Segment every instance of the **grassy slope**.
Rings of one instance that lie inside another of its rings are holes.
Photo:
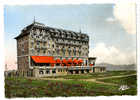
[[[48,76],[48,78],[58,78],[71,79],[86,79],[99,78],[103,77],[116,76],[125,75],[134,74],[137,72],[135,71],[108,71],[110,72],[96,73],[82,74],[83,75],[78,74],[80,75],[76,74],[78,75],[72,75],[58,76]]]
[[[102,79],[97,80],[100,81],[112,83],[118,84],[119,86],[123,85],[126,85],[130,87],[131,88],[125,91],[127,95],[128,94],[137,94],[137,75],[134,75],[126,77],[116,78]]]
[[[51,80],[53,81],[45,80],[34,80],[23,78],[6,78],[5,81],[5,93],[6,97],[10,98],[11,97],[44,97],[67,96],[93,96],[106,95],[104,96],[113,95],[124,95],[122,94],[129,95],[136,95],[136,88],[131,89],[124,91],[118,91],[119,86],[114,86],[99,84],[91,82],[82,81],[76,80],[69,80],[57,81]],[[133,79],[135,77],[133,77],[129,79],[135,82],[137,80]],[[79,75],[77,78],[84,77],[80,75]],[[89,78],[85,76],[84,78]],[[88,75],[91,77],[92,75]],[[116,71],[115,73],[117,73]],[[94,74],[93,75],[95,77]],[[98,75],[100,75],[99,73]],[[72,76],[73,78],[73,75]]]
[[[111,95],[116,94],[117,90],[117,87],[105,85],[93,83],[91,82],[73,81],[74,80],[62,81],[57,81],[39,80],[31,80],[25,79],[21,78],[23,79],[6,79],[6,81],[7,81],[5,86],[6,92],[5,90],[6,97],[37,97],[54,96],[89,96],[106,95]],[[112,92],[113,91],[115,92]]]

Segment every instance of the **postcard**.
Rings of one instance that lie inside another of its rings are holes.
[[[90,96],[88,97],[103,96],[125,96],[123,95],[136,96],[137,94],[137,82],[136,41],[136,3],[112,3],[96,4],[89,4],[56,4],[46,5],[48,4],[40,5],[42,4],[34,5],[4,5],[4,27],[5,59],[5,70],[4,74],[5,80],[5,98],[29,98],[55,97],[83,97]]]

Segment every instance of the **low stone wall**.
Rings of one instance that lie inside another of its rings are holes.
[[[42,68],[40,67],[35,67],[34,69],[30,69],[27,71],[17,71],[9,72],[5,72],[5,76],[9,76],[10,77],[14,76],[29,77],[39,77],[54,76],[65,75],[70,74],[68,75],[73,74],[78,74],[93,73],[100,72],[104,72],[107,70],[103,67],[82,67],[76,66],[78,67],[68,67],[70,68],[64,67],[57,67],[59,68],[55,67],[45,67],[47,68],[43,67]]]
[[[74,74],[81,74],[88,73],[92,73],[93,71],[92,67],[68,67],[70,68],[64,67],[55,68],[57,67],[50,68],[52,67],[48,68],[44,69],[46,68],[40,68],[38,67],[37,69],[37,67],[33,69],[33,75],[34,77],[38,77],[53,76],[61,75]]]
[[[61,68],[57,69],[53,68],[55,69],[50,68],[52,69],[34,69],[33,72],[33,76],[36,77],[40,77],[51,76],[62,75],[66,75],[67,73],[67,69],[61,69],[63,68],[59,69]]]

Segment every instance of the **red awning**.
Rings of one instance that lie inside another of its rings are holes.
[[[83,60],[79,59],[81,60],[78,60],[78,63],[83,63]]]
[[[89,66],[93,66],[93,64],[89,64]]]
[[[61,66],[64,66],[64,64],[61,64]]]
[[[54,64],[57,62],[54,60],[52,60],[51,63]]]
[[[73,63],[77,63],[76,64],[79,62],[77,61],[79,60],[75,59],[74,58]]]
[[[67,63],[67,67],[70,67],[72,65],[68,64]]]
[[[31,56],[31,58],[32,58],[34,62],[39,63],[54,63],[53,57],[49,56]]]
[[[59,59],[54,60],[57,62],[55,63],[61,63],[61,60]]]
[[[72,59],[70,59],[66,62],[68,63],[72,63],[73,62]]]
[[[67,60],[65,59],[63,59],[62,62],[63,63],[67,64]]]
[[[54,65],[55,64],[51,63],[51,67],[54,67]]]

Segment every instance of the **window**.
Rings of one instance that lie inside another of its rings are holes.
[[[34,52],[33,48],[31,51],[32,55]]]
[[[40,53],[40,49],[37,49],[37,53]]]
[[[51,54],[50,50],[49,52],[48,50],[48,56],[52,55]]]
[[[74,56],[76,56],[76,50],[75,46],[73,50]]]
[[[64,34],[62,34],[62,37],[64,37]]]
[[[87,59],[86,61],[86,67],[87,65]]]
[[[45,46],[45,44],[47,43],[43,42],[43,46]]]
[[[21,51],[22,54],[24,54],[24,48],[22,48]]]
[[[54,50],[52,54],[53,54],[54,56],[55,52]]]
[[[74,49],[74,56],[76,56],[76,51]]]
[[[65,56],[65,49],[61,50],[63,51],[63,56]]]
[[[50,40],[49,36],[48,39],[49,40]]]
[[[59,55],[59,49],[57,49],[57,55]]]
[[[40,69],[39,74],[44,74],[43,70],[41,70]]]
[[[67,38],[67,34],[65,34],[66,39]]]
[[[33,46],[34,42],[32,40],[31,42],[31,46]]]
[[[56,42],[58,42],[58,39],[56,39]]]
[[[81,54],[81,50],[79,53],[79,57]]]
[[[43,50],[44,55],[46,52],[46,50]]]
[[[37,40],[37,45],[39,45],[39,42]]]
[[[54,48],[54,44],[52,44],[53,49]]]
[[[71,50],[68,51],[70,57],[71,54]]]
[[[56,70],[52,70],[52,73],[55,74],[56,72]]]
[[[50,71],[48,70],[46,70],[46,74],[50,74]]]

